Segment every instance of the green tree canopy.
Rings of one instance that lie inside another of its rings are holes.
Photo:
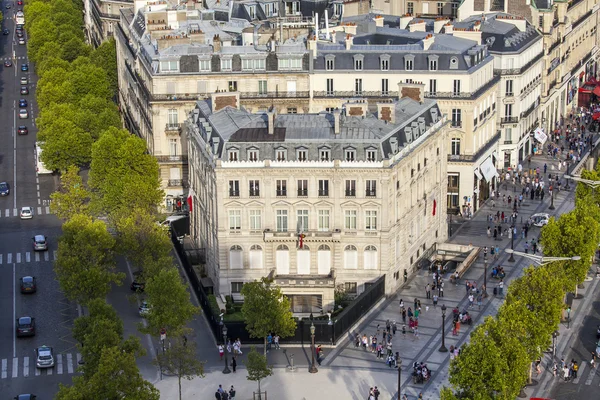
[[[244,302],[242,306],[242,312],[247,329],[251,337],[264,339],[264,351],[266,355],[266,338],[270,332],[276,333],[281,337],[288,337],[294,334],[296,327],[296,322],[291,311],[291,305],[289,299],[283,295],[280,288],[272,284],[273,280],[267,278],[263,278],[259,281],[250,282],[243,285],[241,293],[244,297]]]
[[[110,290],[112,283],[120,283],[125,276],[121,273],[116,273],[113,253],[114,239],[107,230],[105,223],[84,215],[76,215],[63,224],[63,234],[59,241],[57,259],[55,263],[55,271],[62,290],[67,298],[85,305],[91,300],[98,298],[104,298]]]
[[[88,204],[90,196],[83,183],[81,176],[79,176],[79,167],[72,166],[67,169],[65,173],[61,175],[60,189],[50,195],[51,201],[50,208],[53,214],[63,220],[67,220],[74,215],[88,214]]]
[[[52,14],[51,9],[52,5],[48,2],[40,1],[27,2],[23,9],[26,16],[26,22],[29,28],[40,18],[47,18]]]
[[[58,30],[55,24],[46,16],[42,16],[34,20],[36,21],[28,25],[28,34],[29,40],[27,44],[28,55],[31,61],[37,62],[37,52],[45,43],[58,41]]]
[[[112,93],[115,95],[118,89],[118,84],[116,48],[116,44],[115,39],[111,38],[103,42],[100,46],[95,49],[91,55],[91,59],[94,64],[103,68],[106,72],[110,88]]]
[[[261,354],[257,352],[256,348],[252,346],[247,356],[246,366],[248,374],[247,379],[251,381],[256,381],[258,384],[258,391],[260,394],[261,390],[260,385],[261,381],[273,374],[272,367],[268,366],[266,356]]]
[[[91,152],[93,139],[90,134],[86,132],[67,119],[59,116],[49,125],[45,125],[39,130],[38,137],[43,151],[41,155],[42,160],[48,169],[64,171],[73,165],[80,166],[85,166],[89,164],[91,160]]]
[[[158,335],[159,331],[164,328],[172,335],[177,335],[186,325],[199,310],[191,302],[189,293],[179,274],[179,271],[174,267],[160,270],[154,277],[150,277],[146,283],[145,290],[146,297],[151,308],[146,318],[148,324],[146,328],[142,329],[145,332],[154,335]]]
[[[73,84],[69,78],[70,73],[69,70],[60,66],[55,66],[45,71],[38,81],[37,90],[37,101],[41,109],[44,109],[55,103],[70,103],[73,99],[73,94],[74,89]]]

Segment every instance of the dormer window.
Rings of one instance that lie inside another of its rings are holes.
[[[384,55],[380,56],[380,67],[381,71],[389,71],[390,65],[390,56],[388,55]]]
[[[160,71],[163,72],[179,72],[179,62],[176,60],[169,60],[165,61],[161,61],[160,64]]]
[[[325,57],[325,66],[327,71],[333,71],[335,67],[335,56],[331,55],[329,55]]]
[[[354,67],[356,71],[362,71],[363,69],[364,56],[362,55],[355,55],[354,58]]]
[[[256,19],[256,6],[253,5],[248,7],[248,13],[250,17],[252,20]]]
[[[375,162],[377,159],[377,151],[373,149],[369,150],[366,150],[366,160],[371,162]]]
[[[256,149],[250,149],[252,150],[248,150],[248,161],[258,161],[259,153],[260,152]]]
[[[456,57],[452,57],[450,60],[450,69],[458,69],[458,59]]]
[[[431,71],[437,71],[438,69],[438,61],[439,57],[434,55],[428,57],[429,69]]]
[[[319,157],[320,161],[330,161],[331,157],[331,153],[330,149],[324,148],[319,150]]]
[[[226,59],[222,58],[220,61],[221,65],[221,71],[231,71],[232,69],[232,59]]]
[[[305,149],[298,149],[297,152],[297,160],[300,161],[307,161],[308,157],[308,151]]]
[[[414,69],[414,55],[408,55],[404,57],[405,69],[407,71],[413,71]]]
[[[236,149],[229,149],[228,152],[228,160],[232,162],[235,162],[239,160],[239,151]]]
[[[276,152],[276,161],[286,161],[287,159],[287,150],[285,149],[277,149]]]
[[[349,149],[345,149],[344,153],[345,157],[344,156],[345,161],[356,161],[356,150],[351,148],[347,148]]]

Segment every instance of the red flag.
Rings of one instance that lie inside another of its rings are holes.
[[[187,199],[188,209],[189,207],[189,212],[192,212],[193,200],[192,196],[193,195],[189,194]]]
[[[435,216],[436,212],[436,208],[437,204],[435,198],[433,201],[433,216]]]

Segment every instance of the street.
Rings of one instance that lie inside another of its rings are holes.
[[[0,182],[7,182],[10,188],[10,194],[0,198],[0,301],[2,311],[0,315],[0,392],[8,399],[22,393],[35,393],[40,400],[53,398],[59,383],[69,383],[76,370],[79,357],[71,333],[72,322],[77,314],[76,308],[63,297],[53,271],[53,262],[56,256],[57,240],[61,232],[61,222],[49,213],[49,194],[55,190],[55,177],[51,175],[37,175],[34,152],[37,130],[33,120],[37,115],[35,96],[37,78],[30,64],[27,72],[21,71],[21,64],[28,63],[26,47],[16,43],[15,26],[13,15],[16,8],[6,9],[7,3],[17,6],[11,2],[3,2],[2,7],[4,14],[3,29],[7,28],[10,33],[1,37],[0,56],[3,65],[6,60],[13,61],[11,67],[2,66],[0,77],[0,117],[3,122],[0,132]],[[35,367],[35,348],[42,345],[54,347],[55,368],[42,370]],[[36,323],[36,336],[16,339],[16,317],[32,316]],[[38,289],[36,294],[20,294],[19,278],[29,275],[36,277]],[[37,234],[47,235],[49,251],[33,252],[32,237]],[[18,99],[27,99],[28,119],[18,119]],[[22,220],[18,217],[22,206],[34,207],[34,219]],[[26,125],[29,131],[27,135],[17,135],[17,127],[21,125]],[[28,86],[29,95],[20,95],[20,86]],[[21,77],[28,77],[28,85],[20,85]]]

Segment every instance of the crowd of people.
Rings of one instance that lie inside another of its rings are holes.
[[[392,339],[395,335],[397,331],[397,326],[396,321],[387,320],[384,328],[379,325],[378,324],[376,333],[370,336],[363,334],[361,338],[360,334],[356,334],[354,344],[356,349],[362,347],[364,351],[369,351],[376,355],[377,359],[382,360],[391,368],[398,368],[399,352],[394,353],[392,349],[393,346]],[[406,325],[403,323],[402,331],[404,336],[406,333]],[[377,339],[381,333],[381,340]]]

